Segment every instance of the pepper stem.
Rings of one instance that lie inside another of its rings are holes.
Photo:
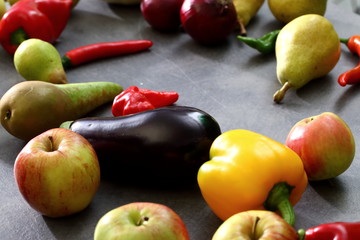
[[[63,55],[61,59],[64,70],[66,70],[72,67],[72,63],[70,58],[66,55]]]
[[[20,27],[18,29],[11,33],[10,38],[10,43],[13,45],[19,45],[24,41],[28,39],[29,39],[29,37],[26,33],[24,29]]]
[[[344,39],[346,38],[340,38],[340,42],[343,43],[347,45],[347,44],[349,40],[349,38]]]
[[[274,185],[274,186],[270,192],[268,197],[265,203],[264,202],[264,206],[267,210],[274,211],[279,211],[284,220],[293,226],[295,223],[295,215],[293,207],[290,202],[289,198],[293,187],[284,182],[282,182]]]

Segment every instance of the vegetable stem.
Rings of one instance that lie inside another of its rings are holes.
[[[264,204],[265,208],[272,211],[279,211],[284,220],[293,226],[295,223],[295,215],[294,210],[290,202],[289,198],[293,187],[284,182],[282,182],[274,185],[274,186],[270,192],[268,197],[265,203]]]

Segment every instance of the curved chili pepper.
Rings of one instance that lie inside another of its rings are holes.
[[[149,48],[153,45],[153,42],[149,40],[130,40],[128,41],[124,41],[108,42],[98,43],[82,46],[69,51],[62,56],[62,63],[64,68],[68,68],[86,63],[94,60],[99,59],[138,52],[143,51]]]
[[[68,21],[72,8],[73,0],[22,0],[17,2],[5,13],[0,22],[0,42],[3,47],[9,54],[13,55],[20,44],[23,41],[30,38],[37,38],[52,43],[60,36]]]
[[[360,61],[357,66],[339,75],[338,79],[338,83],[342,86],[350,85],[360,83]],[[360,58],[360,35],[355,35],[347,39],[340,39],[340,41],[346,45],[351,53],[357,54]]]
[[[360,236],[360,222],[335,222],[333,223],[327,223],[311,228],[307,229],[305,232],[305,240],[358,240]]]
[[[342,86],[351,85],[356,84],[360,82],[360,64],[357,65],[357,66],[352,69],[345,72],[340,75],[339,75],[338,79],[338,83]]]
[[[179,94],[174,91],[157,91],[139,88],[135,86],[131,86],[116,96],[113,102],[112,109],[112,113],[115,117],[127,115],[154,109],[157,108],[168,106],[174,103],[178,100]]]
[[[275,30],[273,31],[268,33],[259,38],[253,38],[242,36],[241,35],[237,36],[238,39],[246,44],[251,47],[257,50],[261,53],[266,54],[271,53],[275,51],[275,43],[280,30]]]

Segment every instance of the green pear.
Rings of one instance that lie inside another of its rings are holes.
[[[276,72],[278,81],[284,86],[274,94],[274,101],[278,103],[282,100],[285,94],[288,89],[298,89],[302,87],[310,81],[324,76],[330,72],[336,65],[340,57],[340,41],[338,35],[331,22],[321,15],[313,14],[309,14],[298,17],[287,24],[280,30],[275,44],[276,66]]]
[[[272,0],[268,0],[268,5],[271,12],[276,19],[284,23],[287,23],[296,18],[303,15],[308,14],[316,14],[324,16],[326,10],[327,4],[327,0]]]
[[[242,35],[246,35],[247,31],[246,32],[246,27],[254,16],[255,16],[263,4],[265,0],[233,0],[234,5],[237,13],[237,17],[240,28],[240,34]]]
[[[66,84],[54,84],[41,81],[25,81],[12,86],[2,97],[0,101],[0,110],[1,124],[11,135],[24,140],[28,140],[49,129],[57,127],[65,121],[78,119],[101,105],[111,101],[123,90],[121,86],[115,83],[109,82],[70,83]]]
[[[54,46],[48,42],[38,39],[34,38],[30,38],[22,42],[17,49],[14,54],[14,64],[17,71],[21,76],[27,80],[36,80],[48,82],[58,84],[63,83],[67,83],[67,79],[65,71],[62,62],[60,54]]]

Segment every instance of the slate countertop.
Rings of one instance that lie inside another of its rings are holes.
[[[138,6],[128,7],[109,4],[100,0],[82,0],[73,11],[70,21],[56,45],[61,54],[76,47],[96,42],[139,39],[149,39],[155,43],[150,51],[90,63],[67,71],[69,82],[105,81],[114,81],[120,83],[124,88],[134,85],[156,90],[170,90],[179,91],[180,97],[177,104],[197,107],[211,114],[219,123],[223,132],[234,129],[242,128],[257,132],[283,143],[289,131],[294,124],[301,119],[327,111],[336,113],[346,121],[352,130],[357,143],[360,136],[360,124],[358,111],[360,101],[359,86],[340,87],[337,82],[337,75],[357,65],[358,58],[348,52],[346,47],[342,45],[342,54],[338,64],[327,76],[311,82],[298,91],[289,91],[281,104],[275,104],[272,100],[272,94],[281,87],[276,78],[276,62],[273,54],[265,56],[239,42],[235,36],[231,36],[226,44],[216,47],[206,47],[196,44],[189,36],[182,32],[167,34],[156,32],[144,21]],[[15,184],[13,173],[13,164],[17,155],[25,143],[11,136],[1,127],[0,132],[0,239],[12,240],[25,239],[60,239],[73,240],[92,239],[97,221],[107,212],[121,205],[135,201],[148,201],[162,203],[179,213],[186,224],[193,240],[209,240],[221,222],[211,211],[204,201],[196,185],[181,189],[154,189],[132,184],[103,181],[98,192],[89,207],[81,213],[58,219],[43,217],[28,206],[21,196]],[[356,153],[353,165],[343,174],[333,180],[310,183],[300,202],[295,206],[296,228],[308,228],[325,222],[344,221],[360,221],[360,197],[360,155]],[[359,33],[360,16],[329,3],[325,16],[333,23],[340,37],[345,38]],[[259,37],[282,26],[272,16],[265,3],[257,16],[248,27],[248,36]],[[11,86],[23,80],[15,71],[11,58],[4,51],[0,51],[0,95],[4,94]],[[110,105],[91,112],[98,116],[110,116]]]

